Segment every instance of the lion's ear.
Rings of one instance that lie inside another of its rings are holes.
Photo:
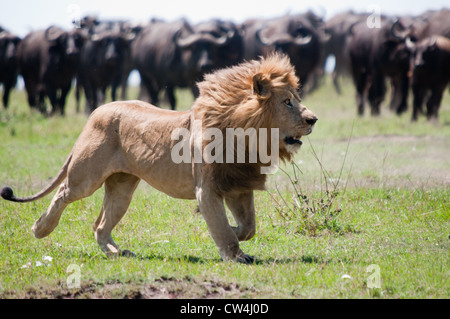
[[[253,76],[253,90],[254,94],[258,96],[259,98],[266,99],[270,97],[271,93],[271,80],[263,74],[259,73]]]

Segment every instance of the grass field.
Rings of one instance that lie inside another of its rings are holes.
[[[322,87],[304,99],[304,103],[319,116],[319,121],[292,164],[287,164],[268,180],[268,192],[256,192],[257,233],[254,238],[240,245],[245,252],[256,256],[256,264],[248,265],[222,262],[200,214],[195,212],[196,202],[176,200],[154,190],[144,183],[140,184],[128,212],[113,232],[114,239],[123,248],[136,252],[137,258],[107,259],[96,243],[92,229],[102,204],[103,190],[98,190],[93,196],[71,204],[64,212],[59,225],[50,236],[40,240],[35,239],[31,231],[34,222],[48,206],[52,196],[30,204],[17,204],[0,200],[0,298],[449,298],[450,195],[450,96],[446,92],[438,125],[432,125],[421,118],[418,123],[410,123],[410,113],[398,118],[384,106],[380,118],[356,117],[353,86],[347,81],[342,95],[336,94],[326,78]],[[75,113],[74,98],[70,95],[67,116],[47,118],[29,110],[24,92],[13,92],[9,110],[0,110],[0,186],[10,185],[20,197],[38,191],[58,172],[86,121],[86,115]],[[188,92],[179,90],[180,108],[187,109],[193,100]],[[129,97],[137,95],[134,89]]]

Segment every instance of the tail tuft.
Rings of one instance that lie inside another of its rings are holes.
[[[3,187],[0,194],[3,199],[8,200],[14,200],[15,197],[13,191],[11,187],[7,186],[5,187]]]

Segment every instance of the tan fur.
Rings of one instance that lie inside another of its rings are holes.
[[[313,125],[304,122],[309,119],[315,119],[315,115],[301,104],[297,92],[298,80],[287,57],[276,54],[265,59],[249,62],[205,76],[205,81],[199,83],[200,95],[189,112],[179,112],[164,110],[140,101],[114,102],[100,107],[92,114],[77,141],[65,166],[52,184],[53,189],[63,176],[67,176],[55,195],[49,208],[35,223],[32,229],[37,238],[48,236],[57,225],[62,212],[69,203],[91,195],[95,191],[104,184],[105,194],[103,206],[94,227],[95,236],[101,248],[110,256],[118,255],[121,251],[111,238],[111,231],[124,215],[129,205],[134,191],[141,179],[157,189],[173,197],[185,199],[196,199],[213,238],[223,259],[250,263],[254,258],[243,253],[239,247],[239,241],[251,239],[255,232],[255,213],[252,193],[256,189],[263,189],[266,176],[260,173],[261,163],[225,164],[187,163],[175,164],[171,158],[171,149],[178,142],[171,139],[172,131],[181,127],[189,129],[193,137],[198,129],[193,126],[194,120],[202,120],[203,129],[213,127],[223,130],[228,127],[280,128],[280,158],[290,159],[293,152],[299,149],[299,145],[287,145],[283,139],[288,136],[299,137],[311,133]],[[230,209],[237,223],[236,227],[230,227],[225,213],[224,200]],[[292,103],[292,107],[285,105],[288,98]]]

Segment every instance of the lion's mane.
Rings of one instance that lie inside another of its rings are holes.
[[[199,88],[200,94],[192,108],[196,118],[202,121],[203,129],[216,128],[222,131],[225,145],[225,128],[241,128],[245,130],[249,128],[264,128],[268,129],[269,137],[268,150],[270,150],[270,129],[274,127],[272,120],[275,109],[273,105],[274,98],[278,92],[285,92],[286,90],[297,91],[299,87],[299,80],[295,73],[295,69],[287,56],[279,53],[275,53],[267,57],[247,62],[206,75],[203,81],[197,84]],[[258,161],[257,163],[213,163],[205,165],[205,172],[209,173],[217,187],[217,192],[224,195],[235,190],[241,192],[247,190],[264,189],[266,175],[260,173],[260,169],[263,164]],[[279,156],[282,161],[291,160],[291,155],[283,148],[279,149]]]

